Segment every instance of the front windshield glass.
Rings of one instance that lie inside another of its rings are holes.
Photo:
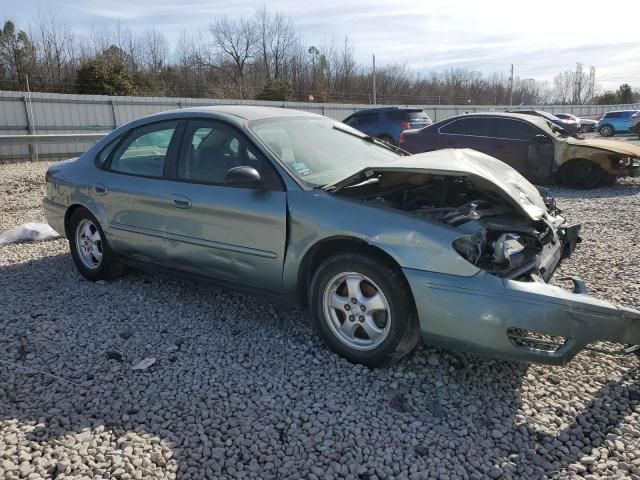
[[[325,118],[305,117],[283,117],[250,122],[249,128],[273,153],[290,172],[308,185],[316,187],[334,183],[365,168],[379,165],[399,159],[399,155],[367,140],[363,134],[345,124]]]

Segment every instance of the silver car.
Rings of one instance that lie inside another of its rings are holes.
[[[114,278],[125,263],[201,279],[306,306],[317,332],[333,350],[353,362],[376,366],[407,354],[422,337],[427,342],[472,352],[523,361],[564,364],[592,341],[605,340],[631,344],[640,344],[640,313],[586,295],[583,282],[576,278],[573,293],[547,283],[562,259],[571,254],[579,240],[580,225],[567,225],[553,201],[506,164],[473,150],[444,150],[411,156],[334,120],[300,111],[258,107],[227,106],[179,110],[149,116],[117,128],[76,160],[55,164],[47,171],[44,207],[49,224],[69,239],[71,254],[80,273],[90,280]]]

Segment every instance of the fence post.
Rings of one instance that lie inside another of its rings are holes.
[[[33,122],[30,113],[27,97],[25,94],[22,98],[26,116],[27,128],[27,133],[32,136],[33,133]],[[34,145],[30,143],[28,146],[30,160],[33,162],[35,159]]]
[[[116,129],[118,125],[117,124],[117,118],[116,113],[114,100],[110,98],[109,102],[111,106],[112,117],[113,129]]]

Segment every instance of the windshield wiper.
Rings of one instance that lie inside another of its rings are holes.
[[[365,134],[360,135],[350,131],[343,129],[336,125],[334,125],[333,128],[339,131],[350,135],[381,147],[398,154],[404,156],[408,156],[412,154],[396,146],[371,136],[363,135]]]

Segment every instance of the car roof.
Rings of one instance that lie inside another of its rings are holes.
[[[510,118],[528,122],[544,128],[549,128],[548,125],[549,121],[542,117],[533,115],[504,112],[480,112],[478,113],[471,113],[449,118],[438,123],[441,123],[449,120],[473,117],[489,117]]]
[[[381,107],[369,108],[360,110],[350,115],[364,114],[369,113],[373,113],[383,111],[421,111],[425,110],[419,107],[401,106],[403,107],[395,106],[390,106],[388,107]]]
[[[178,111],[188,113],[207,114],[231,116],[237,117],[249,121],[260,120],[264,119],[297,116],[302,116],[317,117],[319,115],[301,110],[264,106],[242,105],[218,105],[214,106],[206,106],[185,108]]]
[[[634,109],[630,109],[626,110],[617,110],[606,112],[605,115],[609,114],[610,113],[623,113],[632,112],[636,112],[640,111],[640,110]]]

